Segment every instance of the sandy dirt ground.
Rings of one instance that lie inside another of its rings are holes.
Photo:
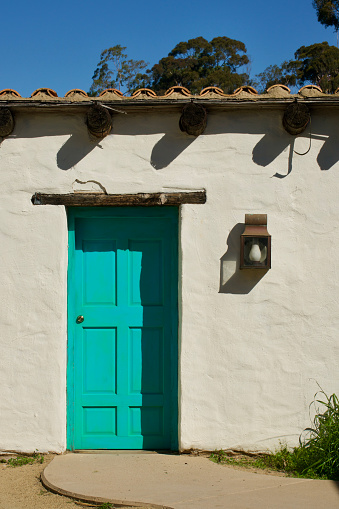
[[[75,501],[69,498],[52,493],[45,489],[40,480],[40,475],[43,470],[52,460],[55,456],[54,454],[44,455],[44,460],[42,464],[38,462],[21,466],[13,467],[4,463],[0,463],[0,509],[77,509],[82,508],[99,507],[92,504]],[[271,475],[285,475],[279,472],[263,471],[251,468],[250,470]],[[239,468],[242,470],[248,470],[248,468],[234,466],[233,468]],[[125,506],[125,509],[134,509],[129,506]],[[143,509],[151,509],[145,505]]]
[[[30,464],[16,467],[1,463],[0,466],[0,509],[78,509],[82,508],[99,507],[92,505],[74,501],[68,498],[51,493],[44,488],[40,481],[40,475],[43,470],[53,458],[55,456],[51,454],[45,455],[43,464],[39,463]],[[131,509],[126,506],[126,509]]]

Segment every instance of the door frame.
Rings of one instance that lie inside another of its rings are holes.
[[[179,207],[175,206],[135,207],[75,207],[67,208],[68,234],[68,264],[67,287],[67,328],[68,332],[67,351],[67,372],[66,387],[67,401],[66,426],[67,450],[74,450],[74,438],[75,434],[74,425],[75,373],[74,367],[75,321],[76,311],[74,307],[76,291],[75,278],[75,219],[83,217],[92,218],[112,217],[110,218],[128,217],[132,218],[134,214],[139,214],[139,217],[162,217],[171,218],[175,223],[176,242],[171,242],[171,273],[177,282],[177,292],[173,291],[171,295],[171,307],[173,311],[170,334],[171,340],[171,398],[170,402],[171,412],[171,450],[177,451],[179,446],[179,382],[178,378],[179,352],[179,266],[180,262],[179,251]]]

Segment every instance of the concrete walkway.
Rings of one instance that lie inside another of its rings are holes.
[[[215,464],[205,457],[197,456],[111,451],[105,454],[73,453],[55,457],[43,472],[42,480],[46,487],[62,494],[76,496],[84,501],[111,502],[116,504],[179,509],[339,509],[339,482],[296,479],[238,470],[231,467]]]

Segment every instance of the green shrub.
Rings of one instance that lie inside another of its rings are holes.
[[[217,450],[212,453],[211,452],[210,459],[213,461],[217,463],[223,463],[227,462],[228,459],[230,459],[226,452],[222,450]]]
[[[31,456],[18,456],[14,458],[11,458],[7,460],[7,464],[13,467],[21,466],[29,464],[33,464],[34,462],[38,462],[42,464],[44,462],[44,458],[43,454],[35,453]],[[6,460],[3,461],[6,462]]]
[[[299,439],[299,446],[290,451],[286,446],[281,446],[281,448],[272,455],[268,455],[261,459],[265,466],[273,469],[287,472],[299,477],[307,477],[323,479],[339,480],[339,406],[338,397],[334,394],[327,396],[325,392],[322,390],[315,395],[314,400],[311,405],[315,406],[315,416],[313,420],[313,426],[304,430]],[[317,399],[320,394],[322,399]]]
[[[310,470],[322,477],[334,480],[339,480],[339,404],[338,397],[334,394],[328,397],[322,389],[315,397],[321,394],[323,399],[315,399],[314,403],[316,411],[313,423],[313,427],[305,430],[308,435],[304,439],[300,439],[300,446],[299,448],[302,452],[302,458],[307,461],[307,465],[304,469],[304,471]],[[320,412],[319,405],[322,405],[323,413]]]
[[[34,463],[35,459],[36,458],[25,456],[16,456],[18,457],[8,459],[8,465],[15,467],[30,464]]]
[[[315,409],[315,414],[312,427],[304,430],[299,439],[299,446],[289,450],[284,444],[273,454],[267,454],[252,460],[241,458],[242,459],[230,458],[225,451],[216,451],[211,455],[211,459],[218,463],[236,464],[243,466],[250,466],[260,468],[268,468],[288,473],[297,477],[301,477],[322,479],[339,480],[339,404],[338,397],[334,394],[328,397],[322,389],[315,395],[314,400],[311,404]]]

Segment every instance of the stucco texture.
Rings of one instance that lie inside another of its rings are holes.
[[[0,372],[0,449],[28,451],[63,451],[66,447],[67,279],[67,218],[64,206],[33,206],[30,197],[35,193],[71,193],[75,190],[97,191],[103,186],[108,193],[168,192],[206,189],[207,201],[205,205],[183,205],[180,210],[179,347],[179,445],[181,450],[233,448],[251,450],[275,449],[281,441],[295,446],[302,430],[309,425],[309,405],[319,385],[328,393],[339,392],[338,368],[339,282],[338,268],[339,238],[337,115],[328,109],[314,108],[311,127],[297,138],[286,133],[282,126],[282,108],[262,109],[253,107],[225,111],[211,110],[205,132],[197,138],[180,132],[178,111],[163,113],[141,111],[126,115],[114,113],[112,133],[99,142],[89,138],[83,113],[31,112],[24,110],[17,113],[15,131],[0,144],[1,199],[0,244],[1,367]],[[239,248],[245,213],[267,213],[268,230],[272,237],[272,270],[266,271],[239,271]]]

